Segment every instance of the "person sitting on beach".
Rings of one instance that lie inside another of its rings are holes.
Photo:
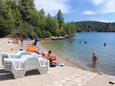
[[[50,67],[55,67],[56,65],[56,56],[52,55],[52,51],[50,50],[49,49],[47,56],[47,58],[50,62]]]
[[[55,67],[56,65],[56,56],[52,56],[50,59],[50,67]]]
[[[92,66],[95,67],[96,65],[97,58],[96,53],[97,52],[93,52],[92,61]]]
[[[52,51],[50,49],[47,54],[47,58],[49,61],[52,55]]]
[[[26,50],[28,52],[34,52],[38,53],[38,49],[35,47],[37,46],[35,46],[31,43],[29,43]]]
[[[43,57],[47,59],[47,52],[43,51],[42,54]]]

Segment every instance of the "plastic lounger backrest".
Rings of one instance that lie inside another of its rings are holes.
[[[7,53],[3,53],[2,56],[2,65],[4,65],[4,58],[8,58],[8,54]]]

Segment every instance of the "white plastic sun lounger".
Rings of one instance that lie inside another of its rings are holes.
[[[25,51],[20,51],[16,53],[2,53],[2,65],[4,66],[4,70],[11,72],[14,76],[14,78],[19,78],[24,76],[27,71],[29,71],[37,69],[41,75],[42,74],[47,73],[49,64],[49,61],[47,59],[43,58],[42,59],[42,54],[29,53]]]

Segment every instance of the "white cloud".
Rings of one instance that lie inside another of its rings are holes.
[[[94,15],[96,13],[90,10],[86,10],[88,11],[85,11],[81,14],[86,15]]]
[[[98,5],[102,4],[106,1],[108,0],[90,0],[94,5]]]
[[[43,8],[44,9],[46,13],[50,13],[51,15],[55,15],[60,8],[63,13],[68,13],[70,11],[70,7],[69,2],[68,0],[34,0],[35,6],[38,10],[39,10]]]
[[[115,0],[88,0],[97,7],[95,13],[96,14],[104,14],[111,13],[115,13]]]
[[[109,0],[103,5],[102,9],[102,13],[115,13],[115,0]]]

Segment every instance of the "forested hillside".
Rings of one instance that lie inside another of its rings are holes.
[[[75,31],[75,30],[70,23],[66,23],[64,22],[64,18],[62,13],[60,9],[55,16],[51,16],[50,14],[46,14],[44,11],[44,9],[38,10],[40,11],[36,10],[34,3],[34,0],[0,0],[0,37],[2,37],[9,34],[14,34],[16,33],[22,36],[30,36],[37,35],[38,37],[42,37],[59,36],[72,35]]]
[[[84,31],[91,32],[89,31],[103,32],[115,32],[115,23],[108,23],[93,21],[84,21],[80,22],[72,22],[72,23],[75,27],[75,29],[79,32]]]

